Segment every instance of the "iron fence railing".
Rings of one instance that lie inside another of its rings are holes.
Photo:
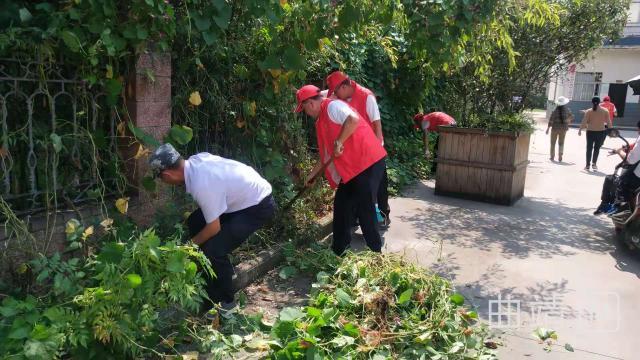
[[[88,83],[76,77],[74,70],[49,62],[22,61],[14,59],[0,59],[0,194],[12,207],[15,212],[22,213],[35,212],[66,204],[82,202],[92,198],[99,198],[112,191],[119,185],[120,163],[117,158],[117,128],[115,107],[108,105],[104,94],[90,87]]]

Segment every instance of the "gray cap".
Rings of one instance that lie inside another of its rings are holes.
[[[162,171],[173,166],[178,163],[181,158],[180,154],[171,144],[167,143],[162,145],[157,148],[149,158],[149,164],[154,178],[160,175]]]

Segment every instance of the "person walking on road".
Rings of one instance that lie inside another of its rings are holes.
[[[562,163],[565,136],[568,130],[569,126],[573,121],[574,117],[570,109],[566,105],[570,102],[566,97],[560,96],[556,102],[557,106],[551,114],[549,120],[548,127],[546,131],[547,135],[551,129],[550,146],[550,160],[555,161],[555,144],[558,143],[558,161]]]
[[[612,127],[612,124],[609,111],[599,106],[600,102],[600,97],[592,97],[592,108],[587,110],[584,115],[578,134],[581,136],[583,128],[587,130],[586,140],[587,144],[586,153],[586,165],[584,169],[589,172],[590,168],[597,172],[597,160],[599,155],[599,151],[606,137],[606,133],[605,129],[608,127]]]
[[[605,96],[600,104],[600,106],[608,110],[609,111],[610,119],[613,122],[614,117],[617,116],[617,110],[615,104],[611,102],[611,100],[609,96]]]
[[[186,219],[192,242],[199,246],[211,263],[216,277],[211,277],[205,274],[207,293],[211,302],[204,306],[208,309],[220,302],[222,309],[229,310],[235,307],[232,279],[234,271],[228,255],[250,236],[273,218],[276,208],[271,185],[252,168],[242,163],[207,153],[199,153],[184,160],[171,144],[163,144],[149,157],[149,165],[155,177],[159,177],[162,182],[172,185],[185,185],[187,191],[200,207]]]
[[[332,250],[340,256],[349,247],[351,240],[351,224],[353,208],[356,207],[357,216],[366,244],[372,251],[381,252],[382,239],[378,230],[374,201],[385,167],[386,151],[371,128],[355,109],[342,100],[322,97],[320,89],[313,85],[305,85],[296,91],[297,106],[295,112],[303,112],[316,120],[315,124],[320,160],[311,172],[306,182],[307,187],[311,185],[311,180],[324,167],[326,177],[332,188],[336,189],[333,208],[333,237]],[[329,162],[333,163],[325,166]]]
[[[384,146],[384,140],[380,113],[377,101],[373,92],[350,79],[347,75],[340,71],[336,71],[327,76],[326,81],[328,88],[327,97],[334,96],[339,99],[345,101],[358,112],[361,117],[371,126],[380,143]],[[390,222],[389,214],[390,210],[388,199],[388,179],[386,166],[377,193],[377,205],[382,215],[381,227],[385,228],[389,226]]]

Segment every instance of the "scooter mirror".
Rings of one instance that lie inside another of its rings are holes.
[[[611,128],[607,130],[607,135],[610,137],[615,138],[620,136],[620,133],[618,129],[614,128]]]

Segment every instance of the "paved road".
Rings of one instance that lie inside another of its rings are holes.
[[[640,359],[637,342],[640,335],[640,255],[629,254],[614,242],[610,219],[590,215],[598,203],[603,177],[613,169],[617,159],[602,154],[599,165],[602,172],[583,172],[585,140],[573,128],[567,135],[564,163],[551,163],[548,158],[548,139],[541,124],[532,136],[525,198],[512,207],[497,206],[433,195],[434,182],[423,182],[409,189],[404,196],[392,200],[392,227],[385,235],[387,252],[398,252],[452,280],[457,288],[478,311],[483,319],[502,329],[506,346],[501,352],[503,359]],[[559,344],[548,354],[529,334],[539,326],[554,328],[559,334]],[[619,139],[607,139],[605,147],[619,146]],[[576,351],[571,353],[564,350],[564,343],[570,343]],[[495,316],[497,312],[506,313],[511,308],[511,315]],[[502,307],[498,308],[498,300],[506,301]],[[635,137],[631,131],[624,136]]]

